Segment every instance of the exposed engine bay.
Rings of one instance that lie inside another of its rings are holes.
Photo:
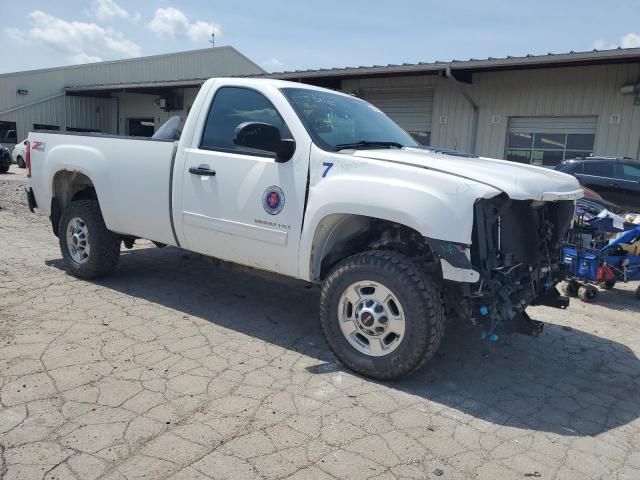
[[[457,284],[457,292],[448,291],[444,299],[450,309],[454,309],[474,323],[483,325],[488,336],[496,339],[498,334],[519,333],[536,336],[542,331],[543,323],[531,320],[524,310],[530,305],[545,305],[560,308],[568,307],[568,298],[561,296],[554,286],[565,277],[565,266],[562,261],[561,249],[563,240],[571,224],[574,208],[573,201],[542,202],[529,200],[516,202],[503,195],[490,199],[478,200],[474,207],[474,222],[470,259],[465,258],[461,253],[440,255],[441,261],[444,259],[458,267],[463,267],[464,263],[479,273],[480,279],[474,283]]]

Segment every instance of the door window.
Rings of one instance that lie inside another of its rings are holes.
[[[640,167],[635,166],[627,164],[622,164],[622,178],[626,180],[640,181]]]
[[[246,122],[262,122],[271,124],[279,129],[283,138],[287,138],[291,136],[284,121],[270,101],[260,93],[252,89],[237,87],[222,87],[216,93],[207,117],[200,145],[201,149],[224,151],[274,157],[273,153],[235,145],[234,140],[234,133],[237,126]]]
[[[589,161],[584,163],[583,168],[583,174],[586,175],[605,177],[613,177],[613,167],[611,163],[605,162],[593,162]]]

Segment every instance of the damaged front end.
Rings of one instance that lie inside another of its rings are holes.
[[[543,323],[531,320],[524,310],[530,305],[546,305],[558,308],[567,308],[569,298],[561,296],[555,287],[565,276],[565,267],[562,261],[561,244],[570,226],[574,210],[574,201],[543,202],[530,200],[511,200],[505,194],[494,198],[477,200],[474,207],[474,223],[472,237],[472,246],[467,256],[473,270],[479,273],[479,279],[473,283],[460,284],[463,301],[457,308],[466,317],[484,326],[490,339],[505,333],[520,333],[536,336],[542,331]],[[441,260],[451,259],[451,255],[440,256]]]

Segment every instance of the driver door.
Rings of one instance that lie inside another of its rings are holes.
[[[285,100],[277,90],[264,92],[248,87],[224,84],[211,92],[212,99],[204,125],[195,145],[186,152],[182,190],[182,216],[183,236],[190,250],[232,262],[294,276],[298,275],[298,250],[305,197],[309,147],[302,141],[289,161],[278,164],[273,153],[236,146],[233,139],[235,128],[243,122],[266,122],[279,128],[283,139],[293,137],[285,118],[289,118],[289,124],[298,122],[292,109],[286,110]],[[280,111],[273,103],[280,103]]]

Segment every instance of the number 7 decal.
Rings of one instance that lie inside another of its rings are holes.
[[[322,178],[326,177],[326,176],[331,168],[332,168],[334,164],[330,162],[323,162],[323,167],[325,167],[325,168],[322,174]]]

